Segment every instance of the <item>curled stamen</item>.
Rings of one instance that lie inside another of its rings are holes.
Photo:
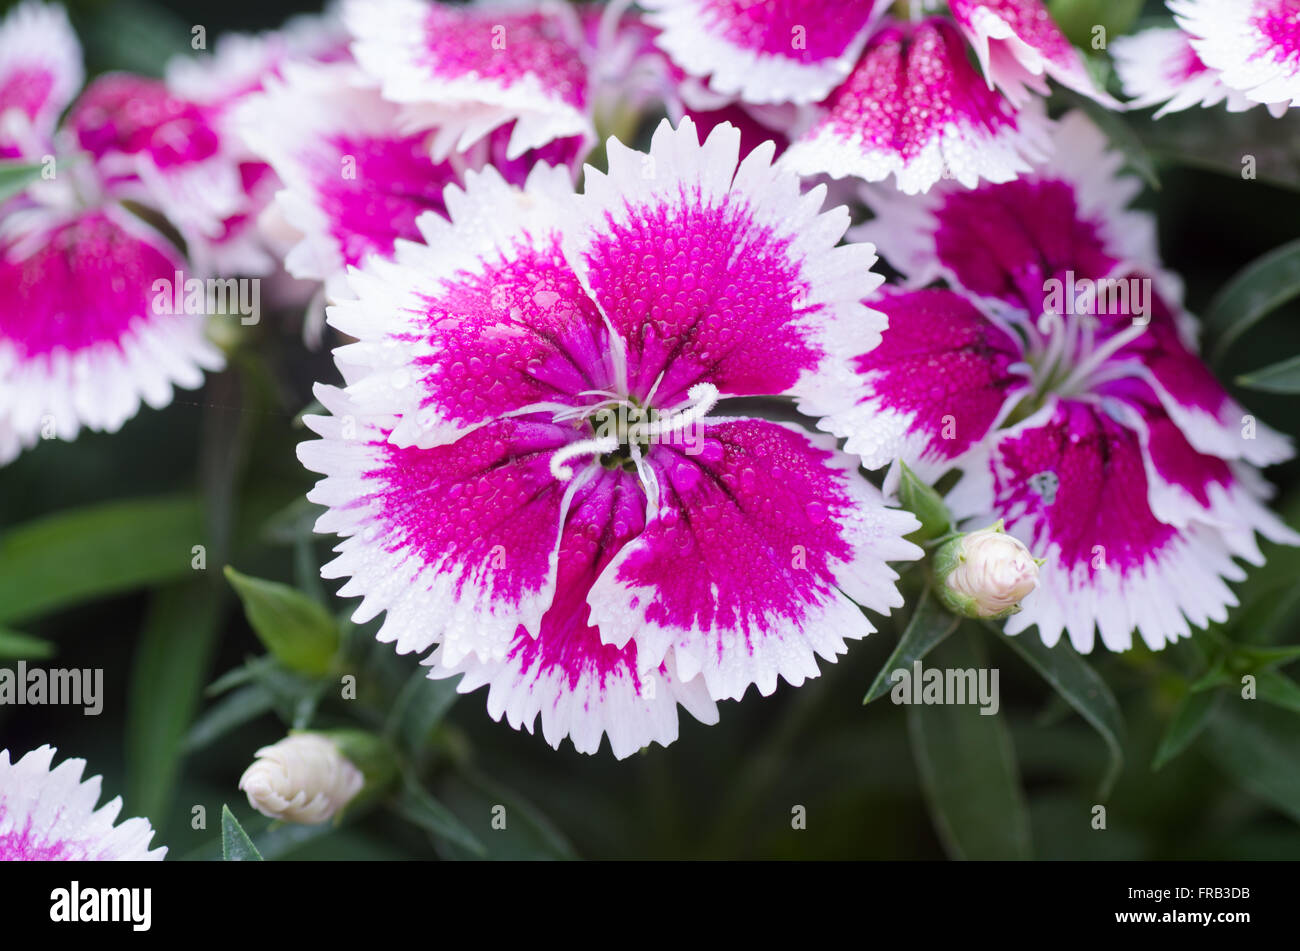
[[[566,481],[573,478],[574,473],[572,468],[566,464],[569,460],[583,456],[598,456],[616,450],[620,443],[611,435],[572,443],[555,452],[550,459],[550,472],[557,480]]]
[[[634,440],[657,437],[681,431],[698,422],[712,410],[719,398],[719,392],[714,384],[702,382],[692,386],[688,392],[689,401],[681,409],[650,423],[638,423],[629,429],[629,437]]]

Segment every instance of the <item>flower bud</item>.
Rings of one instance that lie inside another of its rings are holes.
[[[990,528],[958,536],[942,545],[935,554],[934,565],[937,586],[936,593],[942,603],[952,612],[965,617],[988,619],[1002,619],[1020,611],[1020,601],[1034,590],[1037,584],[1038,568],[1042,562],[1033,558],[1027,547],[1018,539],[1006,533],[1001,521]]]
[[[354,764],[343,756],[334,742],[318,733],[296,733],[256,752],[256,759],[239,780],[239,788],[246,792],[250,805],[259,812],[274,819],[305,824],[318,824],[331,818],[361,791],[365,781],[363,774]]]

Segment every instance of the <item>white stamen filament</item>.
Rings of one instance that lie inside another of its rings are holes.
[[[681,431],[696,423],[711,411],[718,401],[720,393],[712,383],[703,382],[693,385],[688,392],[689,402],[680,409],[652,423],[638,423],[629,429],[629,438],[633,440],[656,437]]]
[[[633,4],[634,0],[610,0],[603,11],[597,27],[597,51],[593,62],[600,63],[609,62],[612,56],[614,45],[618,38],[618,27],[623,17]]]
[[[585,419],[608,408],[620,405],[624,401],[617,397],[612,396],[597,403],[578,407],[567,407],[555,413],[554,422],[568,421],[574,419]]]
[[[553,477],[563,482],[573,478],[574,473],[572,468],[566,464],[569,460],[585,456],[597,456],[614,451],[620,446],[618,441],[613,435],[588,440],[584,440],[569,444],[553,454],[550,460],[550,471]]]
[[[1060,392],[1068,393],[1074,388],[1083,384],[1120,350],[1145,332],[1147,326],[1135,324],[1116,334],[1095,350],[1074,369],[1058,388]]]

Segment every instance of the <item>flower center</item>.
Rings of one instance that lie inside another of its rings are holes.
[[[587,391],[579,395],[604,397],[593,404],[556,413],[554,418],[558,422],[581,418],[590,427],[591,437],[570,444],[551,456],[550,469],[556,479],[567,480],[573,478],[574,470],[568,463],[577,458],[592,456],[606,469],[620,469],[641,474],[641,463],[645,452],[653,443],[669,441],[686,443],[688,453],[692,446],[702,446],[702,432],[706,416],[720,397],[714,384],[701,382],[691,387],[686,402],[667,411],[661,411],[630,396],[622,396],[606,391]]]
[[[1029,331],[1030,340],[1026,358],[1033,372],[1034,390],[1013,414],[1017,421],[1037,411],[1048,395],[1075,397],[1088,393],[1104,382],[1135,375],[1135,367],[1127,361],[1115,359],[1117,354],[1146,331],[1148,324],[1136,322],[1108,335],[1101,335],[1101,323],[1095,317],[1079,316],[1069,319],[1049,311],[1041,315]]]

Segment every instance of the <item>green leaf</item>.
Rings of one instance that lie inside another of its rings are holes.
[[[1220,658],[1214,665],[1195,680],[1191,682],[1188,689],[1193,693],[1206,692],[1233,683],[1235,678],[1227,671],[1223,658]]]
[[[1293,714],[1254,701],[1236,700],[1225,704],[1206,731],[1204,748],[1219,767],[1247,790],[1300,822],[1300,734]]]
[[[279,583],[245,576],[227,565],[225,575],[240,597],[250,624],[263,644],[290,669],[317,676],[328,673],[338,650],[340,638],[338,627],[332,616],[320,604],[293,588]]]
[[[1300,658],[1300,645],[1291,645],[1280,647],[1264,647],[1248,644],[1236,644],[1233,654],[1244,663],[1249,665],[1248,670],[1257,670],[1286,665]]]
[[[262,861],[263,857],[227,805],[222,806],[222,856],[224,861]]]
[[[1243,387],[1260,391],[1291,395],[1300,393],[1300,356],[1296,356],[1238,377],[1236,382]]]
[[[300,540],[313,538],[314,523],[325,510],[322,506],[311,502],[304,497],[300,497],[276,513],[264,523],[260,533],[262,538],[271,544],[290,545]]]
[[[1122,716],[1118,704],[1106,683],[1086,661],[1064,639],[1052,648],[1046,648],[1036,630],[1013,636],[1007,635],[995,625],[987,625],[1002,641],[1013,649],[1050,684],[1101,736],[1107,748],[1109,762],[1098,793],[1101,798],[1107,797],[1122,769],[1124,760],[1122,740],[1124,732]]]
[[[263,677],[268,669],[277,666],[277,661],[272,655],[263,655],[249,660],[242,666],[233,669],[219,676],[206,687],[204,692],[206,696],[214,697],[227,692],[232,689],[258,680]]]
[[[1143,0],[1049,0],[1049,11],[1053,19],[1072,44],[1082,49],[1092,49],[1093,31],[1096,26],[1105,27],[1107,39],[1127,33],[1133,26],[1141,10]]]
[[[1152,770],[1158,770],[1185,750],[1202,732],[1209,720],[1209,715],[1223,695],[1217,691],[1188,692],[1180,702],[1158,746],[1152,765]]]
[[[1003,716],[982,714],[977,704],[908,705],[907,710],[909,733],[922,784],[936,829],[948,853],[954,858],[984,860],[1031,859],[1029,819],[1015,755]],[[986,663],[969,631],[947,641],[935,653],[935,666],[950,668],[982,668]]]
[[[486,837],[487,858],[494,860],[571,860],[577,857],[572,846],[564,835],[540,809],[516,792],[485,777],[467,765],[449,778],[441,792],[444,798],[457,808],[458,815],[479,815],[487,825],[496,814],[497,806],[502,808],[503,828],[493,827]],[[445,850],[450,858],[474,858],[474,854],[454,846]]]
[[[116,502],[54,514],[20,525],[0,539],[0,623],[20,621],[101,596],[193,576],[193,546],[204,544],[201,507],[193,496]]]
[[[27,660],[41,660],[53,656],[56,650],[55,645],[51,642],[2,628],[0,628],[0,660],[18,659]]]
[[[137,646],[129,693],[126,726],[127,796],[131,813],[146,815],[158,827],[167,815],[180,764],[185,735],[197,709],[214,648],[220,615],[220,593],[204,579],[162,589],[154,597]]]
[[[1274,670],[1260,670],[1255,673],[1257,694],[1258,698],[1295,713],[1300,713],[1300,686],[1283,674]]]
[[[1300,295],[1300,239],[1273,250],[1258,258],[1231,278],[1212,300],[1204,315],[1207,336],[1214,341],[1210,354],[1213,363],[1219,364],[1235,341],[1256,324],[1279,307]]]
[[[39,163],[31,163],[4,161],[0,163],[0,203],[22,191],[29,185],[40,178],[44,166]]]
[[[921,528],[909,536],[910,540],[918,543],[943,536],[951,531],[952,519],[946,504],[936,490],[924,482],[905,464],[900,462],[901,477],[898,490],[901,506],[916,515],[921,523]]]
[[[864,706],[889,692],[892,686],[890,675],[900,668],[910,671],[914,662],[921,659],[955,631],[961,620],[943,608],[934,597],[928,588],[922,595],[907,626],[893,651],[872,682],[863,700]]]
[[[486,854],[484,847],[450,810],[432,796],[412,777],[406,775],[403,781],[403,788],[395,804],[396,811],[406,820],[424,829],[436,837],[466,849],[474,855],[480,857]]]
[[[1150,115],[1127,113],[1123,121],[1143,143],[1148,153],[1161,164],[1197,169],[1223,176],[1238,185],[1244,180],[1290,190],[1300,190],[1300,142],[1289,122],[1274,120],[1267,110],[1260,109],[1231,114],[1221,108],[1168,114],[1157,120]]]
[[[417,760],[421,759],[432,733],[458,698],[454,680],[432,680],[428,678],[426,670],[422,668],[411,675],[394,702],[388,719],[386,731],[389,737]]]
[[[236,728],[273,710],[276,698],[272,692],[261,684],[254,684],[233,692],[214,705],[195,722],[184,742],[183,748],[186,753],[201,750]]]

